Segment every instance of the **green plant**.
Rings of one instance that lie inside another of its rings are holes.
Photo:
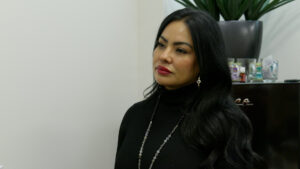
[[[216,3],[224,20],[237,20],[244,14],[251,4],[251,0],[213,0],[211,1],[216,1]]]
[[[251,0],[253,1],[249,7],[245,14],[245,19],[248,20],[257,20],[262,16],[267,13],[273,10],[290,2],[295,1],[293,0]]]
[[[193,2],[192,2],[189,0],[174,0],[177,2],[181,4],[186,7],[190,8],[199,9],[203,10],[207,12],[213,17],[217,20],[221,19],[220,18],[220,14],[219,9],[216,3],[215,4],[215,0],[193,0]]]
[[[262,16],[267,13],[294,0],[174,0],[177,2],[181,4],[185,7],[204,10],[205,11],[209,13],[218,21],[220,18],[220,13],[225,20],[239,20],[242,15],[244,14],[246,20],[257,20]]]

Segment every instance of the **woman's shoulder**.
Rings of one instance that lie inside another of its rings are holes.
[[[128,109],[125,114],[123,118],[123,121],[129,122],[130,120],[131,119],[135,119],[146,116],[149,114],[149,110],[152,110],[155,103],[155,99],[153,98],[147,98],[143,100],[135,103],[131,106]]]
[[[135,103],[131,106],[128,108],[127,112],[134,112],[139,110],[144,109],[153,103],[153,99],[145,98],[147,99],[144,99]]]

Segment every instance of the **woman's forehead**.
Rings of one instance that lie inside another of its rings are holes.
[[[191,35],[189,29],[183,21],[174,21],[167,25],[165,29],[163,31],[161,35],[161,37],[165,38],[168,41],[182,41],[187,42],[192,44],[192,40]]]

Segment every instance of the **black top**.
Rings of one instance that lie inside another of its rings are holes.
[[[141,145],[158,97],[158,95],[155,96],[135,104],[127,111],[122,121],[119,133],[119,136],[117,152],[115,164],[115,169],[138,169],[138,155]],[[176,90],[169,91],[162,88],[159,91],[161,96],[158,109],[154,117],[153,123],[147,140],[145,144],[142,158],[141,167],[143,169],[148,169],[152,159],[155,153],[164,140],[174,127],[183,113],[181,110],[187,98],[191,96],[196,89],[196,85],[193,84]],[[200,153],[188,146],[184,141],[180,133],[180,127],[179,127],[162,149],[155,162],[152,169],[198,169],[202,158]]]

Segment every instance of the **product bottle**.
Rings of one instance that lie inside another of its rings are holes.
[[[248,60],[248,64],[247,81],[250,82],[250,83],[255,81],[256,71],[256,59],[254,58],[249,58]]]
[[[245,67],[241,67],[240,70],[240,81],[241,83],[245,83],[247,80],[246,81],[246,76]]]
[[[257,62],[256,65],[255,81],[256,82],[263,82],[262,69],[262,64],[261,60]]]
[[[233,83],[234,82],[239,82],[240,80],[240,75],[239,77],[240,72],[239,68],[240,70],[240,68],[238,64],[234,63],[232,69],[231,75]]]

